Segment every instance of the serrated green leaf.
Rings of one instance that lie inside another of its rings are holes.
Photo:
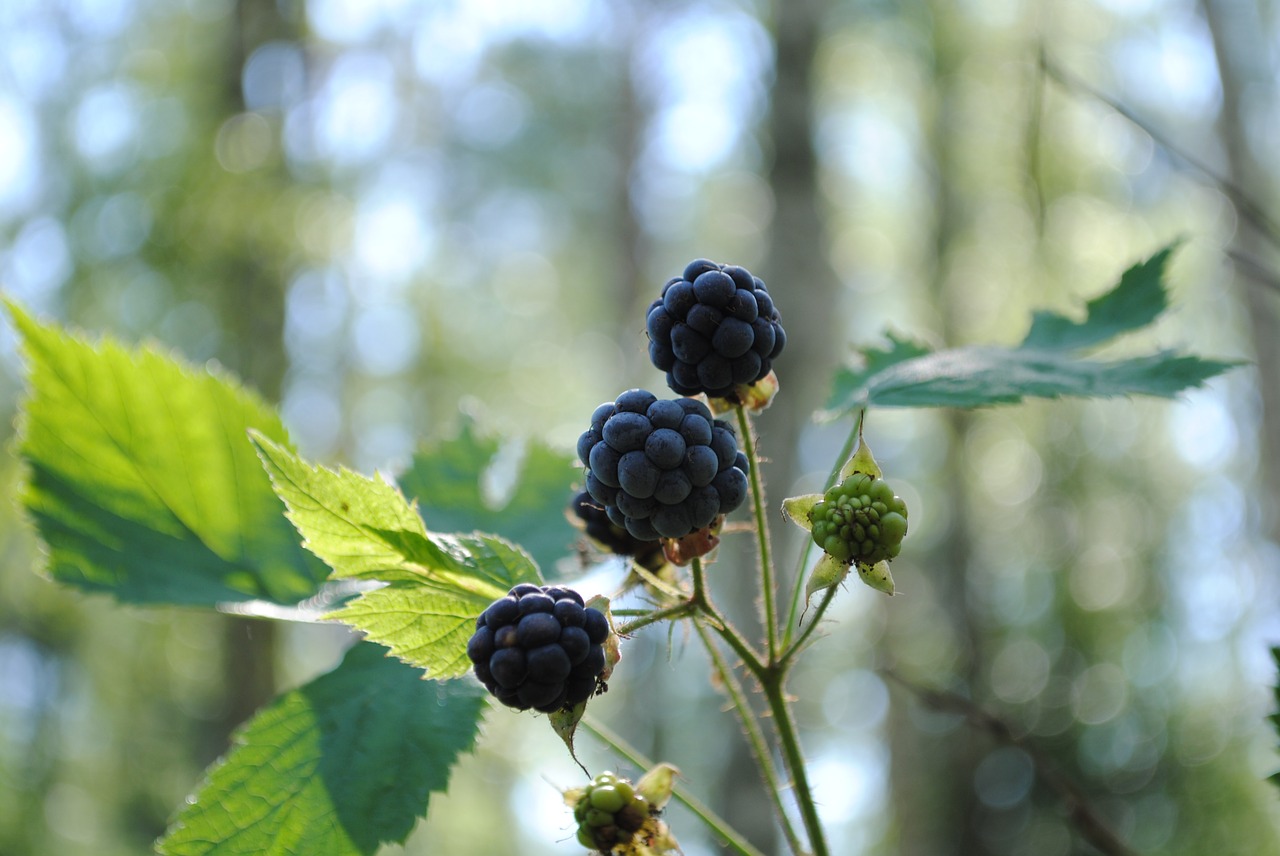
[[[332,567],[332,576],[389,583],[328,614],[355,627],[409,662],[428,670],[433,677],[456,677],[466,672],[465,646],[477,616],[492,602],[520,582],[541,583],[537,568],[523,550],[496,536],[430,534],[414,508],[392,484],[343,469],[336,471],[308,464],[289,451],[260,436],[254,436],[263,463],[306,547]]]
[[[371,640],[387,645],[398,657],[423,668],[435,678],[450,678],[464,676],[472,667],[466,653],[466,644],[475,630],[475,620],[493,600],[504,595],[518,582],[541,582],[528,556],[504,540],[485,535],[455,536],[453,543],[467,554],[477,573],[491,580],[502,579],[503,583],[487,592],[476,592],[421,579],[397,582],[369,592],[329,613],[326,617],[344,622],[365,632]]]
[[[281,445],[289,441],[276,413],[253,393],[213,369],[197,369],[151,347],[130,349],[108,339],[91,343],[54,325],[38,323],[15,304],[7,303],[27,357],[30,391],[21,411],[19,451],[29,470],[21,499],[47,549],[49,573],[60,582],[109,594],[125,602],[201,605],[256,599],[292,604],[315,593],[326,573],[322,565],[302,550],[245,434],[252,427]]]
[[[457,437],[424,447],[414,458],[410,469],[397,480],[404,494],[416,501],[419,511],[430,530],[460,532],[478,531],[494,533],[524,547],[546,575],[551,573],[557,561],[569,553],[576,534],[563,514],[570,497],[569,484],[582,473],[574,470],[572,457],[535,441],[527,444],[517,470],[500,474],[511,486],[496,503],[486,497],[482,484],[492,469],[502,464],[498,440],[477,435],[471,423],[465,423]]]
[[[212,768],[192,802],[182,809],[156,850],[164,856],[234,856],[241,854],[313,854],[328,856],[369,856],[384,842],[402,842],[428,807],[430,794],[445,791],[452,768],[462,753],[472,750],[485,704],[482,689],[462,682],[439,683],[421,680],[421,672],[384,655],[386,651],[369,643],[355,646],[334,671],[276,699],[240,731],[228,756]]]
[[[1085,321],[1076,322],[1056,313],[1041,311],[1034,313],[1031,328],[1020,347],[1029,349],[1082,349],[1102,344],[1124,333],[1138,329],[1153,322],[1168,307],[1164,276],[1167,263],[1177,245],[1171,245],[1126,271],[1114,289],[1088,302]]]
[[[1201,359],[1165,351],[1143,357],[1107,362],[1078,359],[1061,352],[976,346],[944,350],[896,364],[874,376],[859,380],[844,372],[837,375],[833,397],[836,410],[849,411],[868,406],[895,407],[943,407],[970,408],[1020,402],[1028,397],[1111,397],[1136,394],[1171,397],[1232,367],[1237,363]]]
[[[1019,402],[1028,397],[1110,397],[1126,395],[1173,396],[1239,364],[1235,362],[1207,360],[1166,350],[1138,357],[1108,361],[1083,359],[1072,352],[1106,343],[1120,333],[1135,330],[1153,321],[1166,306],[1162,275],[1171,247],[1128,271],[1114,290],[1088,303],[1088,317],[1080,323],[1049,313],[1038,314],[1027,337],[1019,347],[971,346],[935,351],[893,336],[888,349],[864,349],[862,368],[838,370],[827,404],[829,413],[850,413],[869,406],[970,408]]]

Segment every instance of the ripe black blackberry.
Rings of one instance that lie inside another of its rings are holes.
[[[740,266],[719,264],[699,258],[686,267],[682,276],[671,279],[649,308],[646,324],[650,340],[649,351],[653,366],[666,373],[668,386],[679,395],[694,395],[704,392],[710,397],[734,399],[734,387],[752,384],[766,377],[786,344],[786,335],[764,282]]]
[[[604,613],[586,606],[579,593],[566,588],[525,583],[513,587],[505,597],[493,602],[476,620],[476,630],[468,643],[467,654],[481,683],[503,704],[522,710],[533,708],[549,714],[587,700],[595,691],[606,662],[603,645],[610,632]]]
[[[595,409],[590,428],[579,437],[578,454],[586,469],[586,488],[591,497],[603,507],[609,519],[640,541],[684,537],[708,526],[718,517],[741,506],[747,491],[746,460],[737,450],[736,436],[727,422],[714,419],[707,406],[695,399],[659,400],[646,390],[632,389]]]
[[[610,519],[603,506],[584,490],[577,494],[568,507],[570,520],[580,527],[588,538],[602,549],[619,556],[628,556],[641,566],[655,573],[666,562],[660,543],[653,541],[642,541],[631,535],[626,528],[615,523]]]

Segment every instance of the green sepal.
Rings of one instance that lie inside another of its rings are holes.
[[[672,795],[675,780],[680,774],[679,769],[670,763],[663,762],[656,765],[645,773],[635,785],[635,791],[646,799],[653,808],[659,810],[665,807]]]
[[[850,565],[837,559],[829,554],[825,553],[815,566],[806,584],[806,606],[815,593],[840,584],[849,573]]]
[[[839,475],[839,481],[842,482],[852,475],[861,473],[877,478],[882,478],[883,474],[869,447],[859,435],[859,446],[857,450],[845,464],[842,468]]]
[[[782,507],[784,515],[787,519],[807,532],[812,532],[812,523],[810,517],[813,507],[823,500],[823,494],[809,494],[784,499]]]
[[[872,588],[891,596],[895,594],[895,586],[887,561],[882,560],[872,565],[861,563],[857,563],[860,580]]]

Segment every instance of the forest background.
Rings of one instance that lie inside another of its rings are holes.
[[[1267,777],[1276,770],[1272,646],[1280,641],[1280,229],[1276,228],[1280,14],[1270,0],[779,2],[323,0],[10,0],[0,6],[0,285],[37,313],[131,341],[158,340],[195,361],[217,360],[283,407],[286,423],[307,458],[395,472],[421,443],[474,423],[482,432],[545,439],[569,450],[595,405],[634,385],[661,391],[643,350],[643,308],[696,255],[745,265],[768,281],[789,332],[779,403],[759,420],[771,499],[815,490],[844,434],[812,420],[835,368],[890,329],[946,345],[1019,341],[1034,307],[1074,312],[1133,262],[1180,238],[1172,270],[1173,312],[1135,348],[1184,342],[1199,352],[1250,363],[1175,401],[1042,402],[975,413],[876,411],[866,434],[912,509],[912,535],[893,572],[903,596],[888,600],[861,586],[840,598],[792,686],[825,822],[839,854],[1064,854],[1082,847],[1058,797],[1035,777],[1047,757],[1136,850],[1177,854],[1280,852],[1280,809]],[[10,501],[0,513],[0,854],[143,854],[238,725],[271,696],[331,668],[351,638],[343,628],[120,606],[41,579],[35,538]],[[688,639],[641,633],[594,712],[650,755],[678,763],[692,788],[769,853],[776,833],[744,748]],[[542,719],[496,710],[404,853],[579,853],[557,788],[578,784],[580,774]],[[912,687],[943,688],[998,714],[1033,752],[931,707]],[[24,379],[12,329],[0,328],[0,407],[8,436]],[[689,856],[718,850],[698,823],[676,807],[669,818]],[[594,770],[617,762],[585,738],[580,749]],[[13,456],[0,459],[6,497],[21,478]],[[615,584],[617,566],[586,577],[583,591]],[[753,621],[750,600],[727,606],[744,624]],[[565,523],[566,563],[581,563]],[[729,550],[714,573],[734,573]]]

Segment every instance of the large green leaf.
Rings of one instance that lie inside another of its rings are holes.
[[[869,406],[969,408],[1018,402],[1027,397],[1108,397],[1137,394],[1170,397],[1199,384],[1239,363],[1209,360],[1165,350],[1143,356],[1107,361],[1084,359],[1074,352],[1106,344],[1117,336],[1150,325],[1168,306],[1163,276],[1172,248],[1167,248],[1127,271],[1115,288],[1088,303],[1085,320],[1077,322],[1052,312],[1036,312],[1028,335],[1018,347],[972,346],[933,351],[923,345],[890,335],[888,348],[864,348],[860,368],[838,370],[827,405],[828,412],[845,413]]]
[[[369,643],[354,646],[337,669],[275,700],[240,731],[228,756],[214,767],[190,804],[183,808],[156,849],[166,856],[232,856],[236,854],[293,854],[311,856],[373,855],[382,842],[402,842],[427,809],[430,794],[445,791],[452,767],[462,753],[473,749],[484,705],[483,690],[468,683],[423,681],[419,671],[384,655],[386,651]]]
[[[421,517],[395,486],[342,468],[336,471],[306,463],[291,452],[263,437],[255,437],[264,466],[292,521],[304,538],[304,545],[333,568],[332,576],[384,583],[329,615],[356,627],[410,663],[423,667],[434,677],[456,677],[469,670],[464,650],[477,616],[518,582],[541,582],[536,565],[521,549],[498,537],[484,534],[448,535],[427,532]]]
[[[302,550],[245,434],[250,427],[284,445],[289,440],[276,414],[258,397],[212,368],[195,369],[152,347],[129,349],[108,339],[91,343],[54,326],[40,323],[9,302],[28,363],[30,391],[21,415],[19,453],[28,466],[22,500],[47,548],[49,573],[60,582],[109,593],[125,602],[205,605],[258,598],[289,604],[314,594],[326,574],[322,565]]]
[[[528,442],[518,463],[505,468],[497,439],[477,436],[471,423],[465,423],[458,437],[425,447],[414,457],[411,468],[397,480],[404,494],[414,499],[427,526],[436,531],[476,531],[497,533],[527,550],[545,574],[550,574],[556,562],[569,553],[576,533],[563,514],[569,499],[568,484],[581,473],[573,468],[573,457],[537,442]],[[482,484],[499,469],[497,480],[504,485],[496,502],[488,498]]]

